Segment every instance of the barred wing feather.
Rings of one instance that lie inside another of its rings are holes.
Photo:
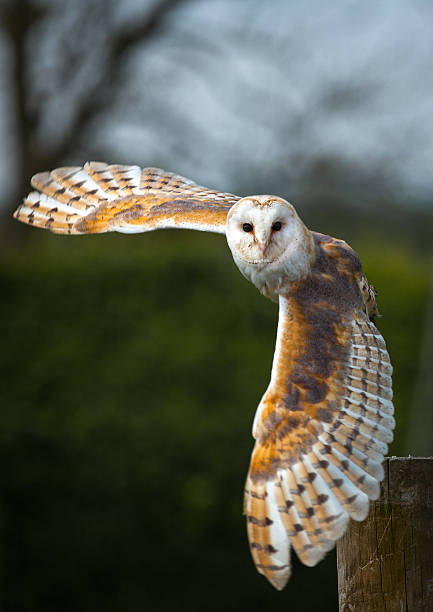
[[[205,188],[181,176],[156,168],[141,169],[137,166],[110,165],[98,162],[90,162],[81,167],[66,167],[34,175],[31,182],[36,191],[31,192],[14,214],[15,218],[27,224],[65,234],[82,234],[115,231],[126,233],[136,233],[167,228],[179,228],[224,233],[227,214],[231,207],[240,198],[234,195]]]
[[[310,566],[320,561],[346,529],[349,517],[359,521],[366,519],[370,499],[378,499],[383,472],[382,462],[392,438],[394,425],[391,382],[392,369],[383,338],[363,310],[362,296],[357,283],[345,282],[341,269],[333,278],[329,269],[316,271],[308,282],[289,295],[280,296],[280,310],[275,353],[270,384],[258,407],[252,432],[256,440],[246,484],[244,504],[251,552],[258,569],[278,589],[282,589],[290,576],[290,546],[294,549],[302,562]],[[325,281],[334,285],[334,291],[326,291],[323,285]],[[340,301],[339,293],[344,296],[345,302]]]

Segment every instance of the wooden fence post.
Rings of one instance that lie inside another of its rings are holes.
[[[382,493],[380,499],[372,504],[368,518],[362,523],[352,522],[347,532],[337,544],[339,607],[340,612],[433,612],[433,458],[392,457],[384,460],[385,478],[382,484]]]

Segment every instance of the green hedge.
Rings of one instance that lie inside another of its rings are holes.
[[[285,592],[277,593],[256,572],[250,558],[242,509],[242,492],[252,446],[251,427],[255,409],[268,382],[275,338],[277,306],[264,298],[242,278],[233,263],[223,237],[189,232],[163,232],[141,236],[60,237],[33,232],[30,242],[2,249],[0,266],[2,339],[0,400],[2,407],[2,465],[7,467],[2,500],[2,540],[3,606],[6,611],[61,611],[222,610],[263,610],[275,605],[278,609],[335,611],[336,607],[336,578],[334,553],[313,570],[295,563],[294,574]],[[392,454],[403,452],[417,367],[423,313],[428,287],[428,262],[384,244],[367,244],[360,238],[357,247],[371,282],[377,286],[383,319],[378,324],[386,338],[395,368],[395,394],[398,428]]]

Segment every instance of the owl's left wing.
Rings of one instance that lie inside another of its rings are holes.
[[[110,165],[98,162],[90,162],[81,167],[66,167],[34,175],[31,182],[36,191],[31,192],[14,214],[15,218],[27,224],[64,234],[83,234],[115,231],[125,233],[137,233],[166,228],[181,228],[220,233],[225,233],[226,218],[229,210],[240,198],[235,195],[205,188],[181,176],[156,168],[140,168],[136,166]]]
[[[252,431],[256,440],[246,484],[244,507],[252,556],[260,573],[264,574],[277,589],[283,589],[290,575],[290,545],[305,564],[313,566],[333,547],[335,542],[345,531],[349,517],[362,521],[368,513],[369,499],[378,499],[379,483],[383,477],[382,463],[394,426],[391,381],[392,370],[383,338],[360,306],[342,314],[318,301],[311,303],[281,296],[276,348],[270,384],[260,403]]]

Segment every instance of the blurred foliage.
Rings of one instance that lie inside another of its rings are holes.
[[[276,609],[336,611],[336,576],[334,552],[313,570],[294,561],[294,573],[286,590],[278,594],[255,570],[249,554],[242,508],[242,491],[253,443],[250,432],[255,409],[269,379],[278,309],[240,276],[222,237],[189,232],[162,232],[142,236],[58,237],[25,229],[32,233],[30,242],[0,248],[0,314],[3,349],[0,357],[2,462],[5,469],[2,500],[3,610],[11,611],[79,610],[83,612],[129,610],[251,610]],[[370,281],[379,289],[379,305],[384,317],[377,322],[387,341],[395,369],[397,431],[391,454],[403,451],[410,413],[429,278],[429,260],[388,242],[370,243],[359,236],[352,244],[361,255]]]

